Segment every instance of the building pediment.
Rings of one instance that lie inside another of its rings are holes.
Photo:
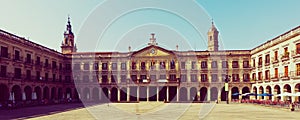
[[[174,54],[173,52],[157,46],[151,45],[149,46],[144,48],[133,53],[132,56],[133,57],[160,57],[169,56],[173,56]]]

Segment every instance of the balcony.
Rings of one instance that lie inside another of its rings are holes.
[[[0,54],[0,58],[2,59],[3,57],[5,61],[5,58],[7,60],[11,59],[11,57],[10,53],[6,53],[8,54]]]
[[[300,53],[298,53],[295,51],[290,52],[293,53],[290,55],[294,58],[299,58],[300,57]]]
[[[290,76],[288,74],[280,73],[279,75],[282,81],[285,81],[290,79]]]
[[[274,82],[280,81],[279,80],[279,79],[278,75],[271,75],[271,76],[270,80]]]
[[[286,53],[282,54],[281,59],[282,61],[286,61],[289,60],[289,52],[284,52]]]
[[[300,71],[291,71],[290,73],[290,77],[293,79],[299,79],[300,77]]]

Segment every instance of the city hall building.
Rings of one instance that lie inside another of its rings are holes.
[[[4,104],[8,101],[14,101],[17,103],[29,103],[36,101],[46,100],[52,102],[60,102],[66,99],[78,100],[92,102],[104,101],[121,102],[151,101],[182,102],[196,101],[203,102],[219,100],[223,101],[227,98],[224,85],[225,75],[231,75],[229,84],[228,95],[229,101],[235,99],[250,98],[236,95],[233,95],[237,93],[241,94],[253,92],[258,93],[265,93],[278,94],[286,92],[295,93],[299,91],[300,75],[300,34],[300,27],[295,28],[251,50],[219,50],[218,37],[219,33],[213,23],[207,33],[208,43],[208,47],[206,51],[179,51],[178,46],[173,50],[166,49],[159,46],[159,42],[156,41],[155,34],[151,34],[148,45],[138,51],[133,51],[129,48],[128,52],[77,52],[77,48],[75,44],[75,39],[71,26],[69,19],[64,34],[64,39],[61,46],[61,53],[2,30],[0,32],[0,103]],[[270,99],[275,100],[276,97],[257,97],[257,99]],[[298,98],[292,97],[293,101]]]

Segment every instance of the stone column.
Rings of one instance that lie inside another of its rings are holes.
[[[116,89],[118,90],[117,93],[118,97],[117,100],[120,101],[120,89]]]
[[[127,87],[127,102],[131,101],[130,100],[130,87]]]
[[[177,87],[177,93],[176,98],[177,96],[177,102],[179,102],[179,87]]]
[[[139,86],[137,86],[137,101],[139,101],[139,96],[140,98],[139,93]]]
[[[190,88],[187,88],[187,100],[190,101]]]
[[[159,86],[157,86],[157,92],[156,90],[157,94],[157,103],[159,100]]]
[[[167,86],[166,95],[167,98],[166,99],[167,102],[169,102],[169,86]]]
[[[211,91],[210,87],[207,87],[207,101],[209,101],[210,103],[211,99]]]
[[[229,89],[228,94],[228,101],[231,102],[232,98],[231,93],[232,93],[231,89]]]
[[[242,95],[239,95],[239,99],[241,102],[242,98]],[[239,89],[239,93],[242,94],[242,89]]]
[[[294,94],[295,92],[295,87],[293,86],[296,86],[292,84],[291,87],[291,93]],[[291,96],[291,102],[294,102],[295,101],[295,97],[297,96]]]

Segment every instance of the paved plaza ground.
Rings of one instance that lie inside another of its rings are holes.
[[[150,102],[142,102],[140,103],[115,103],[95,105],[84,108],[81,104],[54,105],[48,106],[41,106],[28,108],[24,108],[11,110],[0,110],[0,119],[22,119],[45,120],[92,120],[96,119],[109,120],[153,120],[195,120],[199,119],[210,120],[260,120],[296,120],[300,119],[300,111],[296,111],[292,112],[287,109],[282,109],[250,104],[225,104],[203,103],[172,103]]]

